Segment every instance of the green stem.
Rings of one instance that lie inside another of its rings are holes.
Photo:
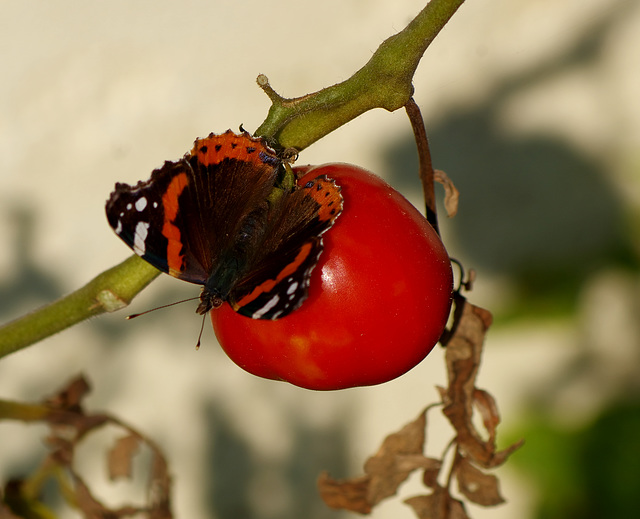
[[[127,306],[133,298],[158,275],[159,271],[137,256],[132,256],[120,264],[99,275],[82,288],[48,305],[7,324],[0,328],[0,357],[19,350],[88,318],[106,312],[111,312]]]
[[[464,0],[431,0],[427,5],[404,30],[384,41],[366,64],[348,80],[308,95],[292,99],[284,99],[275,92],[264,75],[258,76],[258,84],[271,99],[272,104],[267,117],[255,133],[284,148],[293,147],[300,151],[327,134],[367,111],[377,107],[393,111],[404,107],[413,95],[412,79],[421,58],[427,48]]]
[[[267,117],[255,133],[284,148],[303,149],[322,137],[370,109],[383,108],[392,111],[405,106],[413,94],[412,78],[423,53],[464,0],[431,0],[427,5],[404,30],[383,42],[368,62],[348,80],[315,93],[292,99],[284,99],[271,88],[265,76],[259,76],[258,81],[273,103]],[[88,318],[109,311],[114,311],[127,305],[160,272],[135,256],[97,277],[81,289],[51,304],[0,328],[0,357],[12,353]]]

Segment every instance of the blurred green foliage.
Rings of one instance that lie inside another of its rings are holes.
[[[513,437],[526,437],[526,446],[512,457],[512,464],[526,474],[526,479],[534,485],[538,494],[536,509],[533,516],[537,519],[600,519],[604,518],[629,519],[638,517],[638,498],[640,491],[640,402],[622,402],[607,408],[591,422],[575,428],[563,427],[554,424],[552,420],[539,415],[523,424]]]

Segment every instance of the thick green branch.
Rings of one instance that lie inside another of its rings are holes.
[[[133,298],[158,275],[159,271],[137,256],[133,256],[120,264],[99,275],[82,288],[44,307],[22,317],[0,328],[0,357],[18,350],[65,329],[90,317],[106,312],[111,312],[127,306]]]
[[[413,94],[412,79],[419,62],[426,49],[464,0],[432,0],[404,30],[383,42],[368,62],[348,80],[308,95],[292,99],[282,98],[272,89],[264,75],[258,76],[258,83],[271,99],[272,105],[266,119],[255,133],[277,143],[284,148],[292,147],[300,150],[367,111],[377,107],[393,111],[405,106]]]

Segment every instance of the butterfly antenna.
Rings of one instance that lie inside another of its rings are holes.
[[[182,300],[159,306],[145,311],[140,313],[128,315],[126,318],[128,320],[133,319],[157,310],[162,309],[193,300],[199,299],[199,297],[194,297]]]
[[[203,314],[203,317],[200,331],[196,345],[196,350],[199,350],[201,343],[201,339],[203,332],[206,316],[208,315],[208,311]]]

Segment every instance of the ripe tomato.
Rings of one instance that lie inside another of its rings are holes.
[[[418,364],[431,350],[443,332],[450,311],[453,279],[449,257],[439,237],[427,221],[404,197],[375,175],[358,167],[345,164],[328,164],[323,166],[295,168],[299,174],[304,174],[299,184],[323,174],[335,180],[342,189],[344,209],[332,228],[323,235],[324,250],[310,280],[309,296],[299,309],[277,321],[255,320],[238,314],[227,304],[211,311],[212,323],[219,342],[230,358],[246,371],[265,378],[283,380],[308,389],[329,390],[377,384],[396,378]]]

